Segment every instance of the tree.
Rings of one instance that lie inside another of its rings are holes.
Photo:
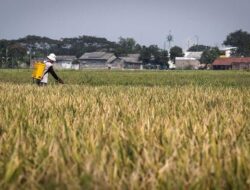
[[[141,59],[145,64],[149,63],[154,64],[158,64],[160,57],[160,51],[157,45],[150,45],[149,47],[143,46],[142,50],[141,51]]]
[[[158,64],[160,57],[160,51],[157,45],[150,45],[148,48],[151,55],[151,59],[153,64]]]
[[[136,44],[135,47],[135,53],[140,53],[140,52],[142,48],[140,44]]]
[[[160,55],[158,59],[158,64],[162,66],[162,67],[166,67],[164,66],[168,67],[169,66],[168,63],[169,60],[168,55],[168,51],[164,50],[160,52]]]
[[[14,44],[12,46],[11,44],[8,48],[9,50],[9,54],[11,57],[20,58],[21,58],[25,56],[27,52],[26,48],[25,48],[19,44]]]
[[[247,32],[240,30],[234,32],[229,34],[226,39],[223,43],[225,45],[227,45],[237,47],[237,48],[236,52],[235,52],[237,56],[250,56],[250,34]]]
[[[118,56],[122,56],[120,55],[124,56],[128,54],[135,53],[135,49],[139,47],[137,46],[136,48],[136,41],[132,38],[124,38],[120,37],[119,39],[118,46],[116,50],[116,55]]]
[[[140,60],[142,60],[144,64],[148,64],[149,63],[155,65],[159,65],[163,67],[168,66],[168,52],[166,51],[160,50],[158,46],[156,45],[150,45],[149,47],[143,46],[140,52]]]
[[[195,45],[191,46],[188,50],[188,51],[197,52],[201,52],[202,50],[202,52],[206,50],[209,50],[211,47],[203,45]]]
[[[27,49],[19,44],[17,43],[15,44],[11,44],[13,45],[8,46],[8,55],[11,57],[12,67],[14,66],[13,64],[17,65],[17,67],[20,60],[22,60],[23,61],[27,53]]]
[[[6,40],[0,40],[0,63],[1,63],[0,67],[3,67],[7,65],[6,61],[8,58],[6,56],[6,50],[8,45],[8,41]]]
[[[175,58],[178,57],[182,57],[184,55],[183,52],[182,48],[178,47],[179,46],[175,46],[171,48],[170,51],[170,59],[175,62]]]
[[[140,52],[140,58],[139,59],[145,64],[149,63],[151,59],[151,54],[150,49],[145,46],[143,46]]]
[[[213,47],[215,48],[212,48],[208,50],[206,50],[202,53],[200,61],[201,63],[205,63],[206,65],[208,64],[212,64],[216,58],[218,58],[220,55],[220,51],[217,47]]]

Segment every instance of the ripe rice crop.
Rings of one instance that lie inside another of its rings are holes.
[[[95,78],[94,71],[82,72],[92,77],[88,84],[85,79],[81,77],[80,72],[70,78],[70,72],[58,73],[69,81],[67,85],[49,85],[45,87],[41,87],[31,84],[24,78],[22,83],[17,83],[6,78],[0,84],[0,189],[250,189],[250,85],[246,83],[250,76],[248,72],[223,74],[222,83],[218,83],[220,76],[213,72],[205,76],[198,74],[193,74],[194,78],[188,76],[195,72],[169,72],[171,76],[190,77],[182,80],[170,77],[162,82],[159,78],[164,78],[167,72],[159,72],[157,76],[148,71],[144,73],[145,78],[150,77],[155,77],[155,81],[145,81],[145,85],[134,75],[127,81],[135,81],[130,84],[123,84],[119,78],[111,78],[119,71],[111,74],[108,84],[95,82],[100,80],[100,76],[108,76],[110,72],[99,71],[101,74]],[[121,77],[126,78],[131,72],[120,72]],[[12,71],[4,71],[5,74]],[[138,75],[143,76],[143,72]]]

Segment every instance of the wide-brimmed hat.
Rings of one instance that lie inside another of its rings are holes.
[[[53,53],[50,54],[46,57],[50,60],[55,62],[56,60],[56,55]]]

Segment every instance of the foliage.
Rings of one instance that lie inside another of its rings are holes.
[[[91,71],[71,72],[58,72],[69,81],[67,85],[49,85],[45,88],[23,82],[19,84],[0,82],[0,177],[1,189],[152,189],[240,189],[245,190],[249,189],[250,157],[249,133],[250,129],[250,101],[249,72],[211,72],[205,71],[175,72],[153,72]],[[24,81],[29,79],[30,71],[15,71],[5,70],[0,72],[0,76],[14,80],[21,75]]]
[[[140,52],[140,60],[145,64],[149,63],[151,59],[151,53],[149,48],[145,46],[142,46],[142,48]]]
[[[7,40],[0,40],[0,68],[2,68],[6,65],[7,65],[6,63],[8,58],[6,56],[7,52],[8,42]]]
[[[224,45],[227,45],[237,47],[236,54],[238,56],[250,56],[250,33],[249,33],[245,31],[239,30],[229,34],[224,42]]]
[[[156,45],[150,45],[149,47],[143,46],[140,52],[140,60],[142,60],[144,64],[148,64],[148,63],[156,65],[167,66],[168,58],[168,52],[163,50],[160,50],[158,46]]]
[[[124,38],[120,37],[115,52],[116,56],[127,56],[129,54],[138,53],[141,49],[140,45],[136,43],[136,41],[132,38]]]
[[[6,53],[6,48],[8,47],[8,43],[10,43],[6,40],[0,40],[0,55],[1,57],[5,57]]]
[[[195,52],[202,52],[206,50],[208,50],[212,47],[208,46],[202,45],[193,45],[195,46],[191,46],[188,50],[188,51]]]
[[[182,48],[177,46],[175,46],[171,48],[170,51],[170,59],[173,61],[175,61],[175,58],[178,57],[182,57],[184,54]]]
[[[57,43],[60,41],[58,40],[54,40],[47,37],[42,37],[33,35],[29,35],[23,38],[17,39],[19,40],[13,40],[20,43],[34,44],[37,43],[46,43],[50,44]]]
[[[26,54],[27,52],[26,48],[25,48],[19,44],[15,44],[8,46],[8,55],[14,58],[19,58],[19,59],[23,58]]]
[[[19,44],[17,43],[13,44],[12,44],[7,47],[6,52],[6,56],[8,56],[9,60],[9,62],[5,63],[5,66],[12,67],[10,68],[19,67],[20,62],[26,62],[27,60],[26,53],[27,55],[27,49]]]
[[[83,53],[93,51],[113,51],[113,50],[116,46],[116,42],[111,42],[104,38],[100,38],[91,36],[80,36],[76,38],[64,38],[60,40],[54,40],[46,37],[42,37],[31,35],[30,35],[23,38],[21,38],[17,40],[10,40],[9,39],[8,44],[19,44],[26,48],[30,51],[34,53],[34,57],[37,54],[47,55],[48,53],[53,52],[56,54],[61,55],[75,55],[78,57],[82,55]],[[1,49],[1,44],[4,42],[0,40],[0,47]]]
[[[202,62],[200,63],[211,64],[216,60],[214,59],[217,59],[220,55],[220,51],[217,47],[213,47],[215,48],[212,48],[208,50],[206,50],[202,53],[200,61]]]
[[[160,53],[158,57],[156,57],[156,63],[157,63],[163,67],[167,67],[168,68],[169,67],[168,62],[169,61],[168,52],[167,50],[163,50],[161,51],[160,52]]]

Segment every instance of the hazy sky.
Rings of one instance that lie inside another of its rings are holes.
[[[118,41],[119,36],[126,37],[133,37],[138,43],[146,45],[155,44],[162,48],[167,35],[171,29],[174,39],[173,45],[178,45],[185,49],[188,45],[188,40],[190,45],[198,40],[200,44],[211,45],[220,45],[229,33],[239,29],[250,32],[250,0],[0,0],[0,39],[15,39],[29,35],[38,35],[58,39],[65,37],[77,37],[80,35],[88,35],[100,37],[105,37],[109,40],[114,41]]]

